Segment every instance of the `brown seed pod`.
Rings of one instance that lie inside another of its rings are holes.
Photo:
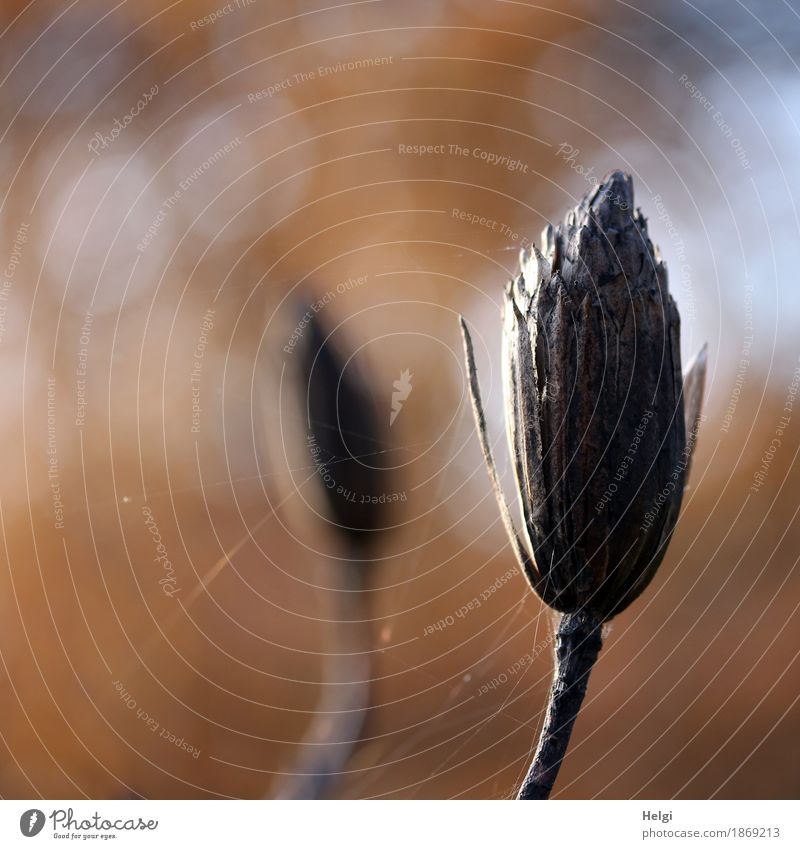
[[[387,524],[387,507],[376,498],[385,490],[392,474],[376,466],[377,460],[387,450],[388,438],[366,378],[353,362],[346,357],[332,337],[331,330],[318,312],[309,307],[303,343],[300,347],[300,379],[303,390],[309,449],[332,521],[343,538],[358,549],[366,549]]]
[[[325,502],[325,513],[341,545],[341,556],[329,562],[321,560],[326,582],[334,592],[333,623],[325,643],[324,679],[319,704],[302,740],[289,774],[283,778],[277,794],[284,799],[323,799],[346,774],[347,763],[362,737],[371,698],[372,658],[371,610],[366,590],[370,562],[387,521],[387,506],[378,499],[391,479],[392,471],[376,466],[376,459],[387,451],[388,435],[376,408],[368,377],[357,368],[343,345],[332,340],[333,330],[313,305],[298,311],[303,332],[296,377],[303,397],[307,442],[314,471],[314,483]]]
[[[686,419],[695,424],[700,410],[684,410],[677,309],[668,291],[666,269],[648,237],[645,218],[633,206],[632,179],[619,171],[609,174],[556,228],[548,227],[544,235],[545,255],[535,247],[522,253],[520,274],[507,288],[504,310],[503,361],[507,429],[524,526],[522,542],[512,530],[512,541],[533,588],[548,605],[563,613],[585,612],[603,623],[628,606],[647,587],[663,558],[677,520],[693,444],[686,436]],[[703,379],[694,374],[693,404],[699,405]],[[469,370],[474,378],[474,360],[465,327]],[[480,408],[476,379],[472,379],[473,401]],[[698,365],[704,375],[705,356]]]
[[[645,218],[634,208],[632,178],[616,170],[607,176],[556,228],[549,226],[543,236],[544,254],[534,247],[522,253],[520,274],[507,288],[504,309],[503,358],[506,426],[523,522],[523,537],[518,536],[500,485],[487,434],[470,334],[461,318],[473,408],[486,464],[511,543],[531,586],[547,605],[562,613],[556,636],[556,666],[545,722],[533,761],[518,798],[549,799],[602,642],[602,624],[626,608],[651,583],[676,526],[698,427],[705,374],[705,348],[682,381],[678,311],[668,291],[666,269],[648,236]]]

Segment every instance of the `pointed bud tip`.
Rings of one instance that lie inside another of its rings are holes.
[[[617,209],[631,213],[634,207],[633,179],[630,175],[620,170],[613,170],[605,175],[588,197],[589,202],[588,206],[598,217],[609,216]]]

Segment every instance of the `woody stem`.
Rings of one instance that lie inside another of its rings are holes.
[[[556,636],[556,663],[544,725],[530,769],[520,788],[518,798],[522,800],[548,799],[550,795],[568,746],[573,727],[585,696],[589,676],[602,645],[602,622],[591,614],[582,611],[574,614],[564,614],[559,624]]]
[[[365,563],[359,559],[340,561],[337,569],[339,583],[336,601],[338,622],[334,626],[324,672],[323,694],[302,743],[291,775],[287,777],[279,792],[279,799],[322,799],[342,780],[347,763],[362,736],[370,701],[371,652],[371,627],[364,589]]]

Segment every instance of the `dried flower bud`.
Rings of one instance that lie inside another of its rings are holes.
[[[310,308],[303,317],[307,324],[300,350],[300,375],[303,385],[309,449],[324,493],[331,519],[352,546],[365,547],[386,524],[386,506],[379,497],[386,489],[391,472],[376,465],[376,460],[387,448],[386,430],[383,426],[367,382],[353,361],[343,356],[318,312]]]
[[[548,226],[543,237],[545,255],[535,248],[522,252],[520,275],[507,288],[504,313],[504,391],[507,429],[524,525],[523,541],[518,537],[502,497],[485,431],[471,342],[463,322],[473,401],[484,451],[512,543],[533,588],[550,607],[565,613],[584,613],[600,623],[623,611],[649,584],[663,558],[677,521],[694,439],[687,440],[687,421],[696,430],[705,369],[705,355],[700,356],[692,376],[691,408],[685,411],[680,359],[678,311],[668,291],[666,269],[648,237],[646,220],[633,205],[632,178],[618,171],[607,176],[556,228]]]
[[[333,565],[325,581],[334,581],[332,628],[326,638],[323,688],[317,709],[300,744],[291,772],[283,779],[278,795],[285,799],[323,799],[345,771],[346,764],[362,735],[371,698],[372,660],[371,611],[365,589],[370,570],[365,567],[386,523],[386,503],[382,496],[393,472],[375,465],[376,458],[387,450],[387,434],[375,405],[368,380],[337,344],[318,309],[311,306],[303,313],[298,326],[304,327],[299,360],[299,376],[304,392],[308,447],[330,518],[344,544],[344,555],[332,564],[322,559],[321,566]]]

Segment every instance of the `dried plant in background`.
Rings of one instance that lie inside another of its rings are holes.
[[[473,408],[484,456],[511,544],[534,592],[561,616],[556,636],[556,666],[544,725],[531,767],[518,796],[522,799],[549,799],[602,641],[602,626],[638,598],[656,573],[676,525],[699,422],[705,371],[705,348],[681,381],[678,311],[668,291],[666,269],[648,236],[645,218],[634,208],[632,179],[618,170],[605,177],[556,228],[549,226],[543,236],[544,255],[534,247],[522,253],[520,275],[509,285],[505,297],[503,347],[505,416],[523,522],[523,537],[518,536],[501,488],[488,439],[470,335],[461,318]]]
[[[370,702],[371,656],[371,628],[364,590],[371,549],[384,524],[385,506],[368,497],[377,495],[385,485],[386,472],[374,466],[374,459],[385,449],[386,437],[365,377],[332,341],[329,331],[318,311],[309,307],[300,350],[299,379],[303,391],[308,442],[315,471],[316,485],[322,489],[330,523],[341,545],[341,557],[330,562],[336,598],[336,621],[332,623],[332,640],[325,654],[323,693],[294,765],[294,774],[287,779],[279,793],[280,798],[301,799],[324,799],[341,773],[361,736]]]

